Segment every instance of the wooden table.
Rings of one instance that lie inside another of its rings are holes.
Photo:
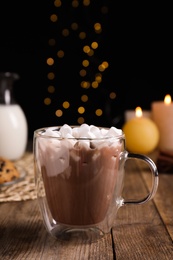
[[[11,260],[17,259],[54,260],[78,260],[82,259],[97,260],[110,260],[114,259],[121,260],[136,260],[160,260],[173,259],[173,174],[159,173],[159,185],[158,190],[154,199],[143,205],[130,205],[119,208],[115,225],[110,234],[105,235],[105,237],[94,243],[76,243],[57,241],[48,234],[43,225],[36,199],[24,201],[10,202],[0,202],[0,260],[12,259]],[[123,196],[127,198],[138,196],[144,196],[147,192],[150,186],[150,175],[147,169],[142,165],[138,165],[133,162],[128,162],[126,170],[126,176]]]

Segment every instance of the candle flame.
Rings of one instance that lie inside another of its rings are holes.
[[[167,105],[171,105],[170,104],[172,100],[170,95],[168,94],[167,94],[164,99],[164,103]]]
[[[142,111],[141,107],[136,107],[135,111],[136,113],[136,117],[142,117],[143,114]]]

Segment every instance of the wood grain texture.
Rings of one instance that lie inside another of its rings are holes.
[[[127,205],[120,208],[117,215],[114,226],[110,234],[105,235],[103,238],[93,243],[85,243],[81,239],[74,241],[59,241],[50,236],[47,232],[43,224],[39,210],[37,200],[33,200],[14,202],[0,202],[0,259],[5,260],[19,260],[23,259],[30,260],[60,260],[121,260],[126,260],[130,259],[137,260],[173,260],[173,175],[163,173],[159,175],[159,187],[154,199],[143,205]],[[147,168],[135,163],[131,162],[127,164],[123,194],[124,199],[133,199],[146,196],[151,186],[151,177]]]
[[[171,205],[172,197],[170,200],[169,197],[173,192],[173,183],[169,177],[171,175],[161,175],[158,190],[154,199],[143,205],[130,205],[122,207],[118,212],[116,225],[113,229],[113,240],[117,259],[131,259],[136,260],[140,259],[144,260],[173,259],[173,246],[171,234],[171,228],[173,216],[173,206]],[[126,174],[126,181],[125,190],[128,190],[124,195],[129,195],[129,190],[133,194],[138,193],[140,188],[143,194],[149,191],[151,184],[150,172],[139,165],[131,165],[128,170],[128,177]],[[168,198],[166,203],[164,203],[166,197]],[[169,213],[167,216],[165,212]],[[168,215],[170,219],[168,222]]]
[[[80,240],[75,243],[71,243],[70,241],[58,241],[53,238],[48,234],[43,225],[38,208],[37,201],[29,201],[25,202],[1,203],[0,208],[1,213],[0,216],[0,245],[1,243],[0,252],[0,259],[77,259],[113,259],[112,242],[111,234],[106,235],[104,238],[99,240],[98,242],[85,244]]]

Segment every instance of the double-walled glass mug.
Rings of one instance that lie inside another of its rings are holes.
[[[101,128],[91,125],[84,124],[80,126],[70,126],[66,124],[62,126],[48,127],[35,130],[34,134],[33,143],[35,177],[37,196],[40,209],[44,224],[49,233],[56,238],[63,240],[67,240],[77,238],[91,241],[101,238],[104,234],[109,233],[115,222],[117,212],[120,207],[127,204],[144,204],[153,198],[157,190],[158,184],[158,173],[156,165],[148,156],[129,153],[125,148],[125,135],[121,130],[114,127],[108,128]],[[151,172],[152,178],[152,186],[147,196],[141,199],[128,200],[122,197],[125,168],[126,161],[130,159],[141,160],[147,164]]]

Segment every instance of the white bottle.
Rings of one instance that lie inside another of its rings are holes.
[[[26,118],[24,113],[20,105],[16,103],[13,97],[13,91],[12,93],[13,84],[14,80],[19,79],[18,74],[14,73],[6,72],[4,73],[0,73],[0,157],[4,157],[10,160],[15,160],[20,159],[23,155],[26,149],[28,136],[28,127]]]

